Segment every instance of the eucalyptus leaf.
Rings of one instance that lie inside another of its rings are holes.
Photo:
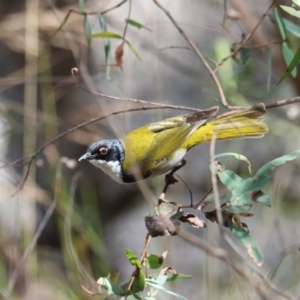
[[[118,285],[112,282],[107,278],[103,277],[102,277],[97,280],[97,283],[103,287],[106,291],[108,295],[114,294],[115,295],[122,295],[124,294],[124,290]]]
[[[300,47],[299,47],[291,62],[288,67],[288,68],[284,74],[283,74],[278,83],[278,84],[284,80],[287,76],[291,74],[298,65],[300,60]]]
[[[130,42],[126,40],[127,41],[125,41],[127,45],[132,52],[136,57],[138,60],[142,61],[142,60],[139,54],[134,48]]]
[[[230,170],[227,169],[221,172],[218,172],[218,176],[222,183],[231,191],[232,191],[242,184],[244,180],[236,174]]]
[[[248,203],[240,205],[231,205],[229,201],[227,204],[222,207],[222,211],[224,211],[228,212],[232,214],[239,214],[247,212],[251,209],[252,205],[252,203]]]
[[[125,22],[130,25],[139,29],[143,28],[144,29],[149,30],[147,31],[151,31],[151,30],[142,24],[134,20],[130,19],[126,19]]]
[[[246,63],[250,57],[250,52],[249,48],[246,48],[244,47],[242,48],[238,51],[240,59],[240,64],[242,65]]]
[[[120,35],[116,33],[112,32],[99,32],[91,35],[91,38],[105,38],[122,39],[123,41],[123,37]],[[125,42],[128,47],[136,57],[138,60],[142,61],[142,60],[139,54],[134,48],[131,43],[127,40],[125,40]]]
[[[294,159],[300,155],[300,150],[298,150],[293,152],[273,160],[261,167],[255,175],[251,178],[246,179],[242,184],[232,191],[232,196],[230,202],[234,205],[241,205],[246,203],[252,201],[255,194],[259,191],[269,182],[271,174],[272,174],[276,167],[282,165],[288,161],[290,161]]]
[[[293,8],[288,6],[280,5],[281,8],[285,11],[292,16],[299,18],[300,18],[300,11],[296,10]]]
[[[293,4],[297,6],[300,6],[300,0],[292,0]]]
[[[287,66],[289,66],[292,61],[294,57],[294,54],[291,48],[290,43],[288,39],[287,32],[285,25],[285,24],[278,9],[279,8],[275,8],[275,15],[276,21],[278,25],[282,38],[284,41],[282,44],[282,53]],[[295,68],[291,71],[291,74],[294,78],[297,74],[297,69]]]
[[[141,263],[138,258],[135,254],[134,252],[129,249],[126,249],[125,252],[125,254],[127,258],[131,264],[137,266],[140,270],[142,267]]]
[[[284,22],[283,21],[282,17],[277,7],[276,6],[274,10],[275,12],[275,16],[276,22],[279,28],[281,36],[283,39],[284,40],[288,39],[287,38],[287,34]]]
[[[261,266],[263,262],[263,256],[257,244],[254,240],[249,234],[247,230],[243,227],[239,226],[233,222],[231,221],[233,220],[229,219],[229,227],[232,232],[235,236],[246,248],[249,255],[257,266]]]
[[[237,159],[243,161],[245,161],[248,165],[248,169],[251,174],[251,165],[248,159],[244,156],[240,154],[231,152],[227,152],[229,153],[224,153],[216,155],[210,160],[213,160],[218,159],[218,160],[225,157],[232,156]]]
[[[158,280],[150,279],[146,279],[146,284],[150,286],[155,288],[156,289],[163,291],[178,298],[179,299],[186,300],[188,299],[184,297],[167,289],[161,285],[162,284],[156,281]]]
[[[146,259],[143,264],[145,266],[148,268],[153,269],[157,269],[161,267],[162,265],[162,261],[161,257],[153,254],[152,254],[150,255],[146,258]]]
[[[122,39],[124,38],[120,35],[116,33],[112,32],[104,31],[106,32],[101,32],[95,33],[91,35],[91,38],[109,38],[118,39]]]
[[[284,24],[287,31],[300,38],[300,26],[296,24],[285,18],[281,18],[281,19]],[[277,21],[274,15],[272,14],[267,15],[269,16],[271,22],[277,24]]]
[[[253,198],[254,203],[255,202],[259,202],[269,207],[271,207],[271,202],[269,196],[265,194],[261,191],[257,191],[259,192],[256,192]]]

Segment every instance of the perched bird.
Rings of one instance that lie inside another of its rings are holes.
[[[161,121],[148,124],[138,128],[130,132],[121,139],[117,139],[101,140],[91,144],[86,153],[78,159],[80,161],[87,160],[94,165],[101,169],[119,183],[129,183],[166,173],[170,170],[172,174],[185,164],[184,156],[190,149],[199,144],[211,141],[213,139],[219,140],[239,138],[257,138],[261,137],[268,132],[268,127],[262,120],[266,112],[264,104],[260,103],[245,110],[238,110],[225,113],[215,117],[215,115],[218,110],[217,106],[201,111],[169,118]]]

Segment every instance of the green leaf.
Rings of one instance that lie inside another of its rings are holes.
[[[298,66],[300,59],[300,47],[299,47],[291,62],[288,67],[286,71],[282,76],[278,82],[277,85],[282,81],[289,75],[293,72],[294,69]]]
[[[252,203],[248,203],[240,205],[232,205],[229,201],[226,205],[222,207],[222,211],[224,211],[228,212],[232,214],[239,214],[247,212],[251,209],[252,205]]]
[[[297,5],[295,6],[300,6],[300,0],[292,0],[293,2],[293,4]]]
[[[222,183],[231,191],[232,191],[237,188],[240,184],[242,184],[244,180],[236,174],[230,170],[226,170],[218,172],[218,176]]]
[[[90,22],[89,17],[90,16],[86,15],[84,17],[84,31],[89,47],[91,43],[91,26]]]
[[[97,280],[97,283],[103,287],[106,291],[108,295],[114,294],[115,295],[124,295],[124,290],[118,285],[112,282],[108,279],[104,277],[102,277]]]
[[[268,277],[275,285],[279,289],[284,291],[290,289],[299,284],[300,280],[300,258],[299,245],[294,245],[284,250],[281,254],[278,260],[275,264],[271,269],[269,273]]]
[[[283,21],[280,13],[278,9],[279,8],[275,8],[275,18],[279,28],[281,36],[282,36],[283,40],[286,40],[287,38],[287,34],[284,22]]]
[[[91,38],[111,38],[118,39],[122,39],[124,38],[120,35],[112,32],[98,32],[100,33],[95,33],[91,35]],[[141,57],[128,40],[125,40],[125,42],[130,50],[131,50],[138,60],[142,61]]]
[[[271,81],[272,73],[272,53],[270,48],[268,47],[267,46],[265,52],[267,64],[267,91],[270,92]]]
[[[106,70],[106,77],[108,80],[112,80],[111,76],[110,75],[110,71],[111,69],[109,65],[110,63],[110,51],[111,47],[110,43],[110,39],[104,37],[103,39],[105,56]],[[101,13],[98,13],[98,15],[99,25],[102,31],[105,32],[107,31],[106,22],[106,21]]]
[[[224,153],[216,155],[211,159],[212,161],[216,159],[218,159],[229,156],[232,156],[237,159],[243,161],[247,162],[248,166],[248,169],[251,174],[251,165],[249,161],[245,156],[241,155],[242,154],[227,152],[229,153]]]
[[[146,282],[146,284],[158,290],[164,291],[165,292],[178,298],[183,300],[187,300],[188,299],[184,297],[167,289],[162,286],[162,281],[155,280],[153,279],[148,279],[147,277]],[[164,277],[168,277],[165,275],[160,277]],[[166,278],[165,279],[164,283],[166,280]]]
[[[282,52],[286,65],[289,66],[292,61],[294,57],[294,54],[291,48],[287,35],[287,33],[284,22],[283,21],[280,13],[278,9],[276,7],[275,9],[275,15],[276,19],[282,38],[284,41],[282,45]],[[291,71],[291,74],[294,78],[297,74],[297,69],[295,68]]]
[[[275,168],[286,163],[287,162],[293,160],[299,156],[300,154],[300,149],[275,159],[266,164],[262,167],[259,170],[256,174],[255,177],[260,177],[267,176],[269,177],[273,172]]]
[[[300,26],[297,25],[289,20],[285,18],[281,18],[281,19],[284,24],[287,31],[291,33],[300,38]],[[268,15],[271,21],[272,22],[276,24],[277,24],[277,21],[274,15],[270,14]]]
[[[300,18],[300,11],[298,11],[293,8],[288,6],[280,5],[281,8],[289,14],[295,17]]]
[[[91,38],[111,38],[118,39],[122,39],[124,38],[120,35],[116,33],[112,32],[104,31],[106,32],[101,32],[95,33],[91,35]]]
[[[269,181],[271,175],[275,169],[277,167],[285,163],[294,159],[300,155],[300,150],[298,150],[293,152],[273,160],[261,167],[255,175],[251,178],[246,179],[243,183],[232,192],[232,196],[230,202],[234,205],[241,205],[251,201],[255,195],[255,193],[261,190]]]
[[[140,56],[136,50],[134,48],[129,41],[125,40],[127,41],[125,41],[130,50],[131,50],[138,60],[142,61],[141,57]]]
[[[249,48],[244,48],[244,47],[242,48],[238,51],[240,59],[240,64],[242,65],[246,63],[250,57],[250,52]]]
[[[289,66],[292,62],[294,58],[294,54],[292,50],[289,42],[284,42],[282,45],[282,49],[285,62],[289,69]],[[293,76],[291,77],[296,77],[297,73],[297,69],[295,68],[289,73]]]
[[[152,254],[148,256],[143,264],[145,266],[148,268],[153,269],[157,269],[161,267],[162,265],[162,261],[161,257],[160,257],[156,255]]]
[[[130,25],[139,29],[143,28],[144,29],[149,30],[147,31],[151,31],[151,30],[140,23],[131,19],[126,19],[125,22]]]
[[[134,280],[131,288],[131,292],[138,295],[143,292],[146,284],[145,280],[145,276],[142,270],[140,268],[138,271],[138,275]]]
[[[287,32],[288,31],[296,36],[300,38],[300,26],[299,26],[287,19],[283,18],[282,19],[283,23],[284,22]]]
[[[256,265],[261,266],[263,262],[263,256],[257,244],[245,229],[244,227],[241,227],[236,224],[231,220],[233,219],[228,219],[229,227],[232,232],[235,236],[246,248],[249,255],[253,260]]]
[[[269,196],[264,194],[261,191],[262,195],[257,198],[256,197],[256,202],[259,202],[269,207],[271,207],[271,204]]]
[[[183,279],[187,279],[192,278],[192,275],[182,274],[167,274],[168,278],[167,276],[167,281],[174,281]]]
[[[79,11],[82,13],[84,13],[85,7],[85,0],[78,0],[79,7]]]
[[[61,24],[54,32],[50,37],[50,39],[60,31],[66,23],[67,22],[70,15],[72,11],[70,10],[65,17],[62,23]]]
[[[138,258],[134,253],[134,252],[129,249],[126,249],[125,252],[125,254],[127,258],[131,264],[136,266],[140,269],[142,269],[142,267],[141,263]]]

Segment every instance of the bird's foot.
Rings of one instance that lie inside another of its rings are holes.
[[[165,175],[165,183],[168,185],[174,184],[179,181],[174,177],[174,173],[172,172],[171,172]]]

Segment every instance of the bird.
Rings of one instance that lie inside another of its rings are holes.
[[[214,106],[207,109],[173,117],[156,122],[147,124],[132,131],[120,139],[106,139],[94,142],[89,147],[86,153],[79,158],[79,162],[86,160],[102,170],[118,183],[131,183],[170,172],[171,177],[180,168],[186,164],[184,157],[189,150],[198,145],[213,140],[223,140],[241,138],[259,138],[269,131],[267,125],[262,121],[267,110],[262,102],[246,109],[230,111],[216,116],[219,106]]]

